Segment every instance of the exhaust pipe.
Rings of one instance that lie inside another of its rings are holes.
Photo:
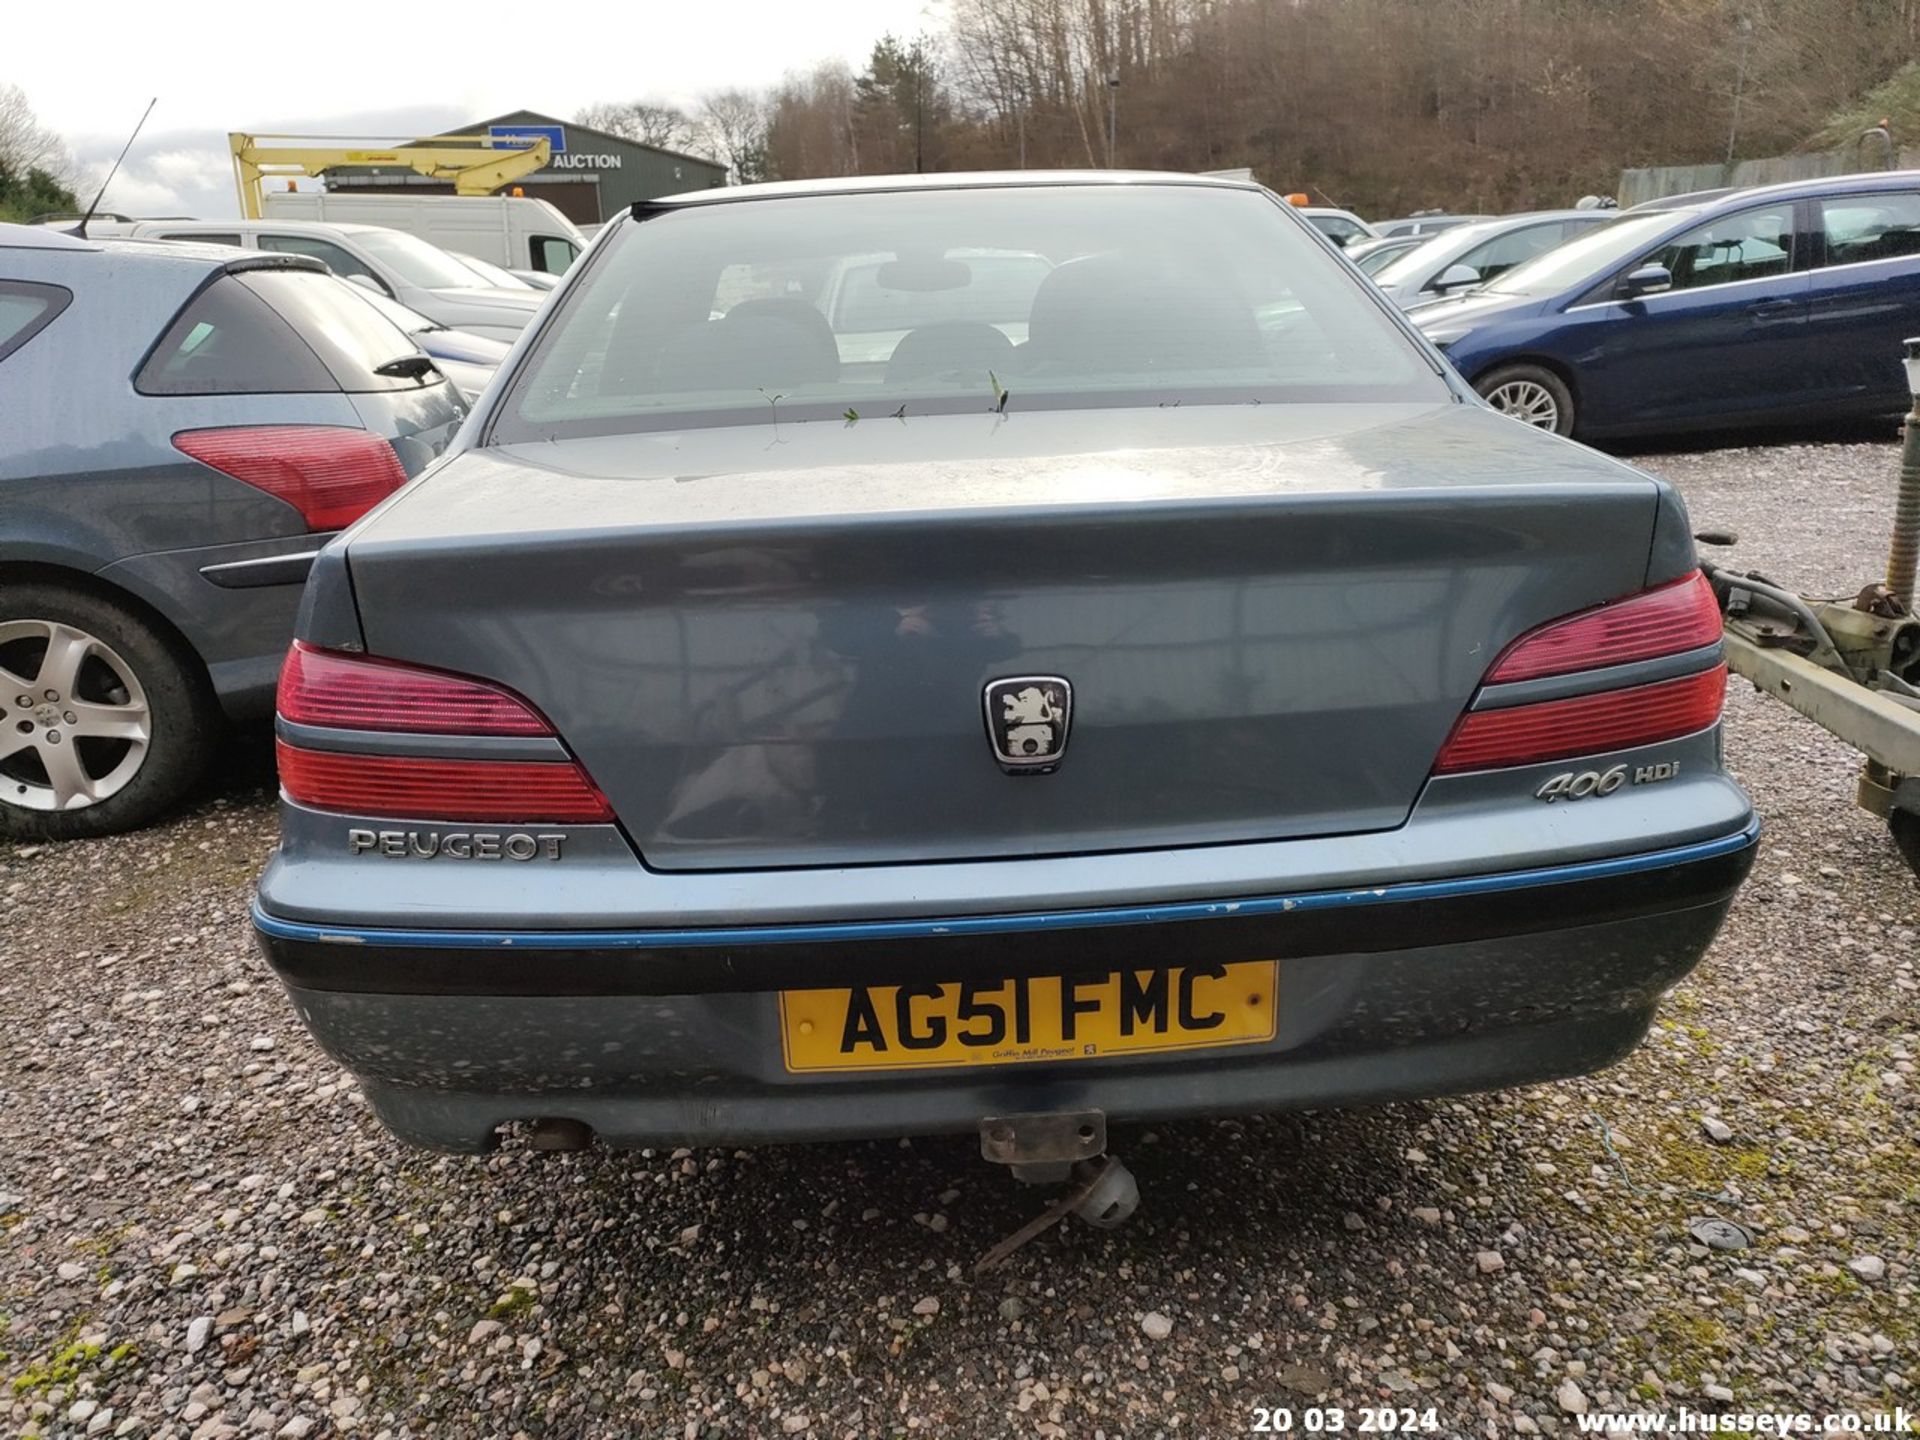
[[[532,1122],[530,1129],[530,1142],[533,1149],[539,1151],[579,1151],[589,1149],[594,1141],[594,1133],[591,1127],[579,1120],[565,1117],[543,1117]]]

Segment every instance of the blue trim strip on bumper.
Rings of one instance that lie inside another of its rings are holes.
[[[1756,816],[1741,832],[1711,840],[1623,857],[1455,879],[1410,882],[1377,888],[1321,891],[1292,895],[1110,908],[963,917],[670,930],[606,931],[521,931],[437,930],[318,925],[283,920],[264,913],[256,900],[251,917],[261,934],[283,940],[406,948],[476,950],[497,947],[546,950],[639,949],[890,940],[1155,924],[1235,916],[1241,917],[1461,897],[1622,876],[1706,860],[1737,852],[1756,843],[1761,823]]]

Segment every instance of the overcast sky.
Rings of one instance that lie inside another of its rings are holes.
[[[942,23],[940,0],[709,0],[699,3],[529,5],[493,0],[422,4],[376,0],[334,0],[325,6],[180,6],[141,0],[93,0],[67,5],[0,2],[5,13],[0,82],[20,85],[43,121],[63,134],[96,185],[150,97],[160,101],[102,205],[132,215],[188,214],[211,217],[238,214],[225,137],[228,131],[400,137],[426,134],[522,107],[568,119],[590,102],[647,97],[689,104],[704,90],[761,85],[834,56],[858,66],[881,33],[937,32]]]

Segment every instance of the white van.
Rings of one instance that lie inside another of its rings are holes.
[[[475,255],[507,270],[530,270],[558,275],[565,272],[587,243],[580,231],[548,201],[520,196],[470,196],[268,191],[263,198],[263,216],[276,220],[303,220],[377,225],[409,233],[449,251]]]

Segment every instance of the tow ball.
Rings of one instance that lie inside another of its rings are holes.
[[[1016,1180],[1034,1184],[1065,1184],[1068,1188],[1036,1217],[989,1250],[975,1266],[975,1274],[990,1270],[1070,1213],[1099,1229],[1121,1226],[1138,1208],[1139,1192],[1134,1176],[1118,1159],[1106,1153],[1106,1115],[1098,1110],[1033,1113],[988,1117],[980,1125],[981,1154],[987,1161],[1008,1166]]]
[[[1756,571],[1740,572],[1706,561],[1701,565],[1721,603],[1728,666],[1864,754],[1856,795],[1859,805],[1886,820],[1898,850],[1920,876],[1920,617],[1914,613],[1916,570],[1920,565],[1920,337],[1905,341],[1905,367],[1914,402],[1907,419],[1885,578],[1862,586],[1851,598],[1827,599],[1798,595]],[[1732,532],[1703,531],[1695,538],[1708,545],[1729,546],[1738,540]]]

